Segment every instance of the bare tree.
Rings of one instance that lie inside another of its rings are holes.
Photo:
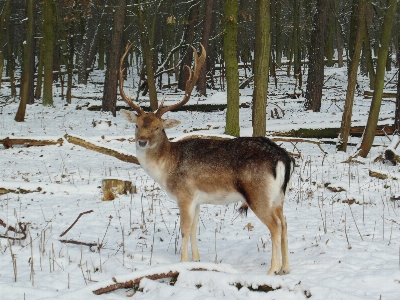
[[[324,56],[325,36],[328,18],[329,0],[316,0],[316,12],[314,16],[313,28],[311,36],[310,46],[308,74],[305,107],[308,110],[312,110],[319,113],[321,106],[322,93],[324,74]]]
[[[111,47],[109,48],[109,52],[107,56],[107,68],[105,77],[104,90],[102,102],[102,107],[103,111],[107,111],[111,112],[114,117],[116,116],[116,104],[117,94],[118,80],[119,60],[122,53],[123,33],[125,17],[126,5],[126,0],[118,0],[118,5],[115,9],[114,18],[114,22],[111,39]]]
[[[266,132],[266,110],[267,102],[268,80],[268,75],[270,55],[270,12],[270,0],[256,0],[255,27],[255,37],[254,70],[254,81],[253,104],[253,136],[265,136]]]
[[[392,28],[397,5],[397,0],[388,0],[388,6],[383,20],[378,57],[374,87],[374,91],[372,99],[367,124],[363,136],[360,148],[359,155],[363,157],[367,156],[372,146],[375,135],[382,99],[384,83],[384,78],[388,54]]]
[[[223,45],[225,64],[227,87],[227,103],[226,124],[225,133],[234,136],[239,136],[240,132],[239,121],[239,77],[237,55],[237,46],[238,24],[238,0],[225,0],[225,31]]]

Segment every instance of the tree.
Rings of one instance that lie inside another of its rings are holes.
[[[265,136],[266,130],[266,108],[267,102],[268,80],[268,75],[270,55],[270,0],[256,0],[255,25],[255,41],[254,64],[254,81],[253,104],[253,136]]]
[[[87,74],[88,62],[90,47],[93,41],[95,34],[97,26],[99,23],[99,17],[97,13],[97,9],[94,4],[89,1],[83,4],[87,7],[82,7],[83,11],[81,14],[81,21],[84,25],[82,26],[84,29],[81,35],[78,52],[77,58],[78,80],[78,84],[87,84]]]
[[[11,3],[11,1],[8,1],[5,3],[4,12],[5,29],[6,35],[6,45],[7,61],[6,74],[10,77],[11,87],[11,95],[16,97],[15,71],[15,64],[14,45],[13,41],[15,24],[11,20],[11,14],[12,8],[15,8],[15,3]]]
[[[206,0],[205,4],[204,23],[202,35],[202,40],[201,42],[206,52],[207,54],[208,52],[208,48],[211,30],[212,20],[212,16],[213,0]],[[206,96],[206,78],[207,64],[207,60],[206,60],[201,69],[199,77],[197,84],[197,91],[201,94],[205,96]]]
[[[34,73],[34,23],[33,16],[34,0],[27,0],[27,13],[26,40],[24,45],[23,54],[23,64],[21,86],[20,99],[20,103],[15,117],[15,121],[20,122],[24,121],[26,106],[27,103],[32,103],[33,101],[34,85],[33,87]]]
[[[237,55],[237,46],[238,24],[238,0],[225,0],[225,12],[224,16],[225,20],[225,32],[223,40],[223,49],[225,64],[227,88],[227,103],[226,124],[225,133],[234,136],[239,136],[240,132],[239,121],[239,77]]]
[[[397,89],[396,101],[395,118],[395,130],[397,130],[397,133],[400,133],[400,45],[398,46],[397,55],[398,72]]]
[[[314,18],[313,27],[311,37],[309,55],[309,63],[307,83],[307,90],[305,96],[306,100],[305,105],[306,110],[312,110],[315,112],[319,112],[321,107],[322,92],[324,76],[324,56],[325,36],[327,24],[329,5],[329,0],[316,0],[316,11]]]
[[[118,82],[119,61],[122,53],[123,39],[123,33],[125,18],[126,4],[126,0],[118,0],[117,5],[115,9],[112,33],[111,38],[110,44],[112,45],[109,49],[107,57],[107,67],[105,77],[104,89],[102,103],[102,110],[111,112],[114,117],[116,116],[116,105]]]
[[[4,20],[6,12],[6,2],[2,9],[0,13],[0,74],[3,74],[4,62],[4,54],[3,50],[4,46],[3,38],[4,34]],[[0,76],[0,89],[1,87],[1,82],[2,76]],[[11,4],[9,4],[11,0],[7,0],[9,6]]]
[[[355,90],[357,79],[357,74],[359,63],[363,37],[365,22],[365,15],[366,5],[365,0],[355,0],[359,2],[357,6],[358,10],[356,12],[352,12],[358,16],[358,25],[357,32],[354,43],[353,57],[351,59],[349,63],[348,82],[345,101],[345,104],[342,117],[340,132],[337,146],[337,150],[346,152],[347,148],[347,144],[351,126],[351,120],[354,97]]]
[[[193,55],[193,51],[191,47],[189,47],[193,42],[195,29],[195,25],[197,24],[199,13],[199,3],[192,4],[189,10],[189,14],[186,27],[185,28],[184,39],[185,43],[188,47],[184,48],[183,57],[180,66],[179,78],[178,83],[178,88],[185,91],[186,84],[187,78],[188,80],[188,75],[184,66],[187,65],[190,67]]]
[[[397,4],[397,0],[388,0],[388,6],[383,20],[380,41],[380,46],[378,56],[374,86],[374,91],[371,103],[370,110],[366,126],[360,147],[359,155],[363,157],[367,156],[372,146],[378,121],[383,92],[385,71],[389,48],[389,44],[391,39],[391,33]]]
[[[293,3],[294,8],[293,19],[293,32],[292,34],[293,38],[292,45],[293,57],[294,65],[293,63],[294,71],[294,76],[298,77],[299,86],[301,87],[302,85],[301,61],[301,54],[300,31],[300,0],[294,0],[294,5]],[[256,39],[256,44],[257,42],[257,37]]]
[[[43,0],[43,37],[42,41],[43,45],[43,67],[44,71],[43,84],[43,99],[42,104],[46,106],[53,105],[53,65],[54,43],[55,39],[54,16],[54,4],[53,0]]]
[[[150,106],[151,110],[155,111],[158,107],[158,104],[156,87],[154,71],[153,64],[153,51],[152,51],[148,35],[149,30],[146,28],[145,23],[143,12],[142,3],[138,0],[137,5],[138,20],[141,39],[142,53],[146,70],[147,80],[148,90],[149,88]]]

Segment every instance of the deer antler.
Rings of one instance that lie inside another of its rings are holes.
[[[143,109],[139,106],[134,103],[130,97],[126,95],[123,89],[123,73],[124,69],[122,67],[124,59],[128,52],[131,48],[133,46],[133,42],[126,46],[125,51],[120,60],[119,75],[119,85],[120,93],[122,98],[129,106],[135,110],[138,115],[140,115],[144,113]]]
[[[204,48],[202,44],[200,44],[201,49],[201,53],[202,54],[198,55],[196,49],[192,46],[193,51],[194,61],[194,71],[192,72],[189,66],[185,65],[189,73],[189,77],[186,83],[185,90],[185,94],[184,98],[180,102],[173,105],[166,107],[162,107],[162,103],[155,114],[157,117],[161,117],[165,113],[176,109],[182,106],[188,102],[190,98],[193,89],[199,77],[199,74],[203,64],[204,64],[206,57],[206,53]]]

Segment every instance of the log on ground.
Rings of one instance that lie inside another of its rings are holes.
[[[396,98],[397,93],[395,92],[397,91],[392,91],[394,92],[383,92],[382,97],[383,98]],[[366,90],[364,92],[364,97],[372,97],[374,91]]]
[[[29,147],[32,146],[40,146],[55,145],[59,144],[60,146],[64,143],[62,138],[54,139],[36,139],[20,137],[16,138],[17,137],[7,137],[3,139],[0,139],[0,144],[3,144],[6,149],[7,149],[14,146],[15,145],[21,145]]]
[[[340,132],[340,128],[329,128],[319,129],[301,128],[296,130],[294,129],[289,131],[283,132],[276,132],[272,133],[272,136],[299,137],[300,138],[337,138]],[[377,136],[384,136],[385,134],[389,135],[394,132],[394,125],[378,125],[375,134]],[[364,131],[365,127],[363,126],[355,126],[350,129],[350,135],[356,137],[361,137]]]
[[[125,162],[139,164],[139,162],[137,158],[133,155],[121,153],[116,150],[112,149],[96,144],[90,142],[81,138],[74,136],[72,136],[67,134],[63,137],[70,143],[86,148],[86,149],[94,151],[114,157]]]

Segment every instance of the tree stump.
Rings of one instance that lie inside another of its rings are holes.
[[[124,194],[132,194],[136,193],[136,186],[132,184],[132,182],[114,178],[108,178],[102,180],[103,201],[115,200],[117,194],[121,195]]]

